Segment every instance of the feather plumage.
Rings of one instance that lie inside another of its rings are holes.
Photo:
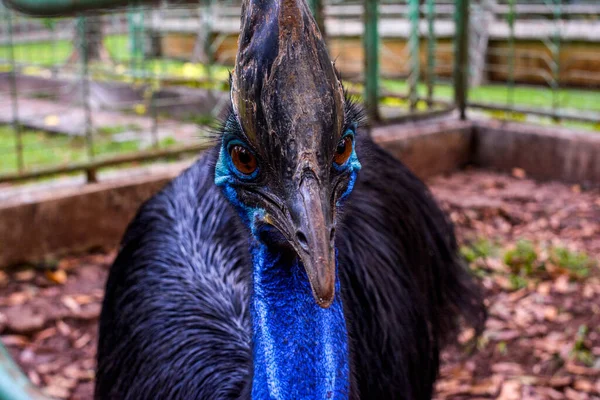
[[[194,165],[143,205],[124,237],[121,250],[111,269],[101,317],[96,392],[96,399],[220,399],[249,398],[252,366],[252,330],[248,307],[251,287],[251,263],[248,251],[248,230],[214,183],[216,149],[208,152]],[[484,313],[479,293],[458,256],[452,227],[422,182],[398,161],[367,138],[358,140],[357,150],[363,167],[349,201],[344,207],[343,220],[336,237],[341,290],[349,334],[354,397],[386,399],[430,399],[438,368],[440,346],[453,337],[461,317],[476,326],[482,325]]]

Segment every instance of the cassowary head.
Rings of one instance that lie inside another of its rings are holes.
[[[307,274],[315,300],[323,307],[328,307],[333,300],[335,291],[335,227],[340,205],[351,191],[360,165],[355,152],[355,136],[361,113],[347,99],[317,26],[304,0],[245,0],[242,9],[242,26],[236,63],[231,82],[231,110],[222,130],[222,145],[214,179],[238,210],[256,238],[267,245],[291,248],[297,254]]]

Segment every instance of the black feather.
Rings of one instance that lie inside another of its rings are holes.
[[[111,269],[101,316],[95,399],[233,399],[250,397],[252,333],[249,311],[251,261],[248,252],[249,231],[213,182],[217,149],[213,149],[158,194],[144,204],[127,230],[120,252]],[[480,294],[457,254],[457,246],[452,227],[423,183],[404,166],[366,137],[358,138],[357,149],[363,167],[349,202],[344,209],[343,224],[336,235],[340,280],[350,339],[354,398],[371,399],[430,399],[438,369],[440,348],[454,336],[461,318],[479,328],[485,317]],[[359,119],[356,109],[351,106],[346,115],[347,121]]]

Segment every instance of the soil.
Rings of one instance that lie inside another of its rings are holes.
[[[555,183],[540,183],[527,179],[522,171],[516,169],[511,176],[482,171],[468,170],[430,180],[430,187],[454,223],[465,254],[471,249],[479,249],[469,256],[473,272],[480,278],[485,291],[489,317],[483,334],[476,338],[468,328],[460,337],[460,343],[444,351],[436,399],[496,398],[501,399],[600,399],[600,290],[600,269],[597,262],[600,251],[600,190]],[[114,252],[63,258],[55,271],[24,269],[0,272],[0,336],[11,354],[33,382],[54,398],[92,399],[97,325],[106,277]],[[523,257],[506,258],[519,245],[530,249],[534,255],[530,270],[526,268]],[[568,249],[569,254],[587,254],[589,258],[572,256],[568,262],[557,260],[554,252],[560,248]]]

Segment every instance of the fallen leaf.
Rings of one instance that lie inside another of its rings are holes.
[[[36,312],[30,308],[22,307],[10,307],[4,311],[7,319],[6,326],[7,329],[13,332],[21,334],[25,334],[42,329],[46,321],[45,316]]]
[[[514,380],[510,380],[503,383],[499,396],[498,395],[497,400],[519,400],[521,397],[521,382]]]
[[[523,375],[523,368],[518,363],[510,362],[504,362],[500,363],[497,363],[491,366],[491,371],[497,374],[512,375]]]
[[[553,306],[546,306],[544,309],[544,318],[548,321],[553,321],[557,318],[558,314],[558,308]]]
[[[59,333],[63,336],[69,336],[71,332],[71,330],[70,326],[63,321],[62,320],[58,320],[56,323],[56,327]]]
[[[567,275],[560,275],[555,281],[553,288],[555,292],[563,294],[569,293],[571,290],[569,280],[569,276]]]
[[[79,349],[90,343],[92,339],[90,335],[89,334],[85,334],[82,336],[73,343],[73,347],[77,349]]]
[[[54,127],[60,124],[60,118],[56,115],[48,115],[44,118],[44,122],[45,126],[50,127]]]
[[[586,400],[589,398],[586,394],[578,392],[570,388],[566,388],[564,392],[565,396],[568,400]]]
[[[30,370],[27,374],[28,377],[33,384],[33,385],[38,386],[42,385],[41,384],[41,379],[39,374],[34,370]]]
[[[62,304],[66,306],[70,311],[74,313],[78,313],[81,309],[80,305],[79,304],[73,297],[69,296],[62,296],[61,300]]]
[[[1,340],[4,345],[9,346],[14,346],[22,348],[26,346],[30,343],[26,336],[18,335],[4,335]]]
[[[574,379],[570,376],[554,376],[552,377],[546,381],[546,385],[549,386],[553,388],[562,388],[571,385]]]
[[[600,376],[600,369],[584,367],[579,365],[577,365],[572,362],[568,362],[566,365],[566,370],[571,373],[576,375],[593,376]]]
[[[28,269],[16,272],[13,276],[16,281],[21,282],[27,282],[33,280],[35,277],[35,271],[31,269]]]
[[[45,276],[52,282],[58,284],[65,284],[67,280],[67,274],[64,270],[58,269],[54,271],[48,270],[45,272]]]
[[[541,399],[562,400],[564,400],[564,395],[560,392],[554,389],[546,387],[538,387],[537,389],[536,387],[536,392],[542,395]]]
[[[583,379],[576,379],[573,387],[577,390],[582,392],[591,393],[595,393],[596,391],[594,385],[591,381]]]

